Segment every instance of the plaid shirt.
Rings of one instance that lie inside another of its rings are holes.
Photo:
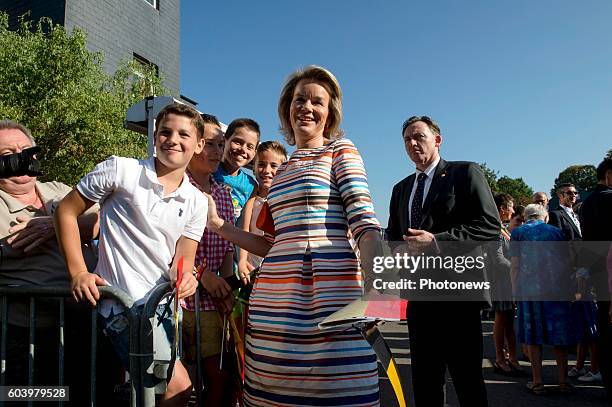
[[[195,260],[195,266],[198,270],[197,277],[199,281],[202,272],[213,272],[218,275],[226,253],[233,252],[233,244],[215,233],[206,228],[202,238],[198,245]],[[216,205],[217,211],[219,216],[228,222],[234,223],[234,209],[230,192],[226,187],[218,183],[210,175],[210,183],[211,195]],[[200,295],[200,305],[199,310],[204,311],[209,311],[216,310],[215,304],[209,295],[202,291]],[[184,299],[182,307],[190,311],[195,311],[195,296],[191,296]],[[204,192],[201,186],[192,178],[190,173],[187,172],[190,182],[201,191]],[[201,268],[204,258],[206,261],[206,271]]]

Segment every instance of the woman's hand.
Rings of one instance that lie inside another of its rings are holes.
[[[219,217],[216,209],[216,205],[211,195],[206,193],[204,193],[208,201],[208,214],[207,227],[214,232],[218,232],[221,228],[225,222],[222,218]]]

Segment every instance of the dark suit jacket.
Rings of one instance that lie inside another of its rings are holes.
[[[564,209],[560,208],[559,209],[553,210],[549,212],[549,219],[548,224],[557,227],[562,230],[562,231],[568,240],[579,240],[583,238],[580,231],[571,218],[565,211]]]
[[[419,229],[428,231],[434,235],[440,249],[439,256],[466,256],[474,257],[482,256],[485,249],[479,245],[484,241],[498,242],[501,230],[501,221],[488,184],[479,165],[471,162],[447,162],[441,159],[434,172],[431,185],[423,206],[423,217]],[[390,215],[387,230],[387,240],[394,242],[401,241],[409,226],[409,199],[415,179],[414,173],[394,186],[390,204]],[[468,294],[458,291],[440,292],[439,297],[460,300],[460,296],[465,294],[474,300],[490,302],[489,292]],[[442,270],[446,274],[435,273],[440,280],[448,277],[456,281],[463,279],[470,281],[476,276],[472,273],[458,274],[451,270]],[[412,295],[411,299],[416,299],[420,292],[402,292],[406,295]],[[491,279],[483,275],[478,275],[476,280]],[[449,242],[465,242],[458,244]],[[422,275],[433,276],[434,274]]]
[[[579,219],[581,224],[582,236],[584,242],[581,244],[582,250],[579,251],[579,261],[581,265],[590,269],[591,275],[591,281],[600,300],[610,300],[607,283],[607,256],[612,238],[612,188],[598,184],[593,192],[586,198],[581,207],[579,214]]]
[[[423,216],[420,228],[434,234],[437,241],[494,241],[499,239],[501,223],[497,209],[487,182],[479,165],[472,162],[447,162],[441,159],[435,171],[430,188],[423,206]],[[401,241],[409,226],[409,201],[416,175],[412,174],[394,186],[390,203],[388,226],[386,232],[388,241]]]

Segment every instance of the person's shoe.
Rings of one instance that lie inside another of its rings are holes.
[[[518,363],[518,362],[515,364],[510,361],[508,361],[508,365],[512,371],[514,377],[521,377],[525,375],[526,374],[524,370],[522,369]]]
[[[571,384],[567,382],[562,382],[564,383],[559,383],[559,392],[563,394],[569,394],[573,392],[574,390],[574,386]]]
[[[580,369],[576,369],[576,367],[572,367],[568,372],[568,377],[577,377],[586,375],[587,373],[586,369],[582,368]]]
[[[542,383],[538,383],[528,382],[526,386],[527,388],[532,394],[537,395],[542,395],[546,394],[546,390],[543,384]]]
[[[494,371],[495,373],[507,376],[511,376],[513,375],[513,371],[510,365],[507,361],[500,363],[496,361],[493,364]]]
[[[594,373],[589,371],[585,374],[577,378],[579,379],[576,380],[583,382],[601,382],[602,380],[602,376],[600,372]]]

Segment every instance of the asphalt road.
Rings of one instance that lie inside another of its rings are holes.
[[[550,347],[544,347],[543,364],[544,381],[548,390],[546,395],[536,396],[527,391],[526,384],[531,378],[529,363],[521,362],[522,367],[528,374],[520,378],[507,377],[494,373],[492,365],[495,356],[492,334],[493,321],[483,321],[484,343],[484,350],[483,369],[490,407],[554,407],[608,407],[602,383],[586,384],[570,379],[576,387],[571,395],[561,394],[556,390],[557,376],[554,356]],[[412,394],[410,370],[410,356],[408,336],[406,322],[384,324],[380,329],[393,352],[406,393]],[[381,404],[385,407],[393,407],[398,406],[391,385],[381,369]],[[459,407],[450,376],[447,375],[446,395],[447,401],[447,407]],[[575,364],[575,355],[570,355],[570,366]]]

